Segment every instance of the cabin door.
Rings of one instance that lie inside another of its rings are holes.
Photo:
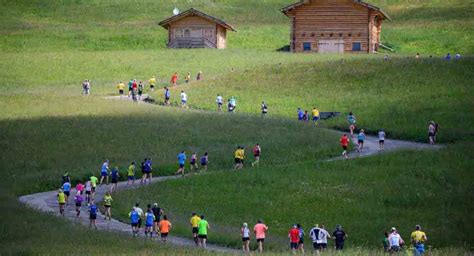
[[[344,51],[344,43],[342,39],[341,40],[337,39],[339,40],[319,40],[318,43],[318,52],[321,53],[343,53]]]

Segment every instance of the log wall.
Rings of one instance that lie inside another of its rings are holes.
[[[218,41],[217,31],[216,24],[198,16],[188,16],[190,17],[185,17],[170,24],[169,31],[169,42],[181,34],[184,36],[184,31],[188,29],[190,30],[190,37],[204,37],[213,43],[217,45]]]

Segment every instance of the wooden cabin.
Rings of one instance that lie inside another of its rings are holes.
[[[236,31],[234,27],[224,21],[199,11],[192,8],[179,14],[175,15],[160,22],[159,25],[168,30],[168,39],[167,48],[213,48],[222,49],[226,48],[227,42],[227,30]]]
[[[390,20],[389,16],[379,8],[359,0],[301,0],[298,2],[280,9],[284,14],[290,18],[291,27],[290,34],[290,51],[295,52],[338,53],[369,53],[376,52],[379,48],[382,23],[385,19]]]

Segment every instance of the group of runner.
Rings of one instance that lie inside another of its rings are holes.
[[[405,244],[405,242],[402,238],[398,231],[395,227],[391,227],[390,233],[384,232],[383,247],[385,252],[396,253],[398,254],[402,249]],[[424,254],[425,250],[425,244],[428,239],[425,232],[422,231],[420,225],[416,225],[415,230],[411,234],[410,239],[413,246],[413,251],[415,256],[419,256]]]
[[[303,111],[301,108],[297,108],[297,115],[298,121],[303,122],[309,122],[311,118],[312,122],[316,125],[318,125],[318,121],[320,120],[320,114],[319,110],[315,107],[313,107],[313,108],[310,115],[307,110]]]

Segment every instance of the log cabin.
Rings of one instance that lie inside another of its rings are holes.
[[[199,11],[193,8],[168,18],[160,22],[158,24],[168,30],[168,37],[167,48],[211,48],[224,49],[227,45],[227,30],[235,32],[235,28],[231,25],[219,19]]]
[[[302,0],[280,9],[290,20],[290,51],[295,52],[338,53],[374,53],[379,49],[382,24],[383,20],[390,20],[390,18],[384,11],[377,7],[359,0]]]

